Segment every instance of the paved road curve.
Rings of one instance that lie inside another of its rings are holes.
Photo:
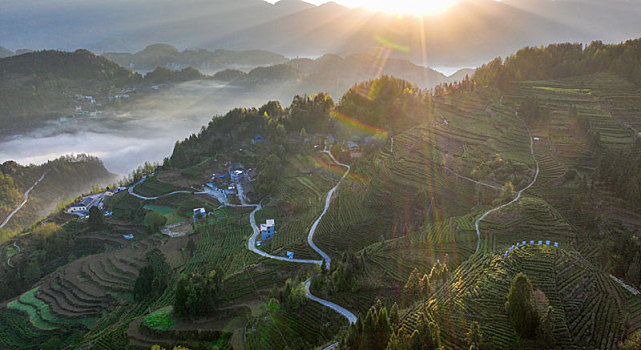
[[[352,313],[348,310],[338,305],[323,299],[313,296],[310,291],[310,287],[311,281],[307,280],[305,283],[305,287],[306,297],[311,300],[321,304],[332,309],[347,318],[350,324],[356,323],[357,317]]]
[[[475,221],[475,225],[477,236],[477,243],[476,252],[480,251],[480,234],[479,223],[483,220],[490,214],[513,204],[520,200],[523,192],[527,190],[533,186],[537,180],[540,170],[538,161],[534,155],[533,142],[533,138],[531,133],[529,127],[526,126],[530,140],[530,144],[531,154],[534,160],[536,165],[536,169],[534,177],[531,183],[527,186],[519,191],[514,199],[508,203],[502,205],[488,211]]]
[[[194,192],[192,191],[187,191],[183,190],[179,191],[174,191],[169,193],[154,197],[146,197],[135,193],[134,190],[135,186],[139,185],[147,179],[147,177],[143,177],[143,178],[134,184],[129,187],[128,190],[129,194],[135,197],[145,200],[153,200],[169,196],[180,193],[188,193],[192,194]]]
[[[260,204],[256,205],[241,205],[245,207],[248,206],[255,206],[255,209],[251,212],[250,217],[250,223],[252,227],[254,234],[248,239],[248,249],[251,251],[264,257],[276,260],[295,263],[304,263],[321,265],[323,260],[303,259],[290,259],[286,257],[282,256],[276,256],[265,252],[261,250],[256,247],[256,240],[259,234],[260,234],[260,230],[257,225],[255,221],[255,213],[262,208]]]
[[[317,252],[322,256],[325,262],[328,271],[331,265],[331,258],[313,243],[313,238],[317,225],[328,210],[331,200],[333,194],[343,180],[352,168],[348,165],[338,162],[332,154],[328,151],[322,151],[327,154],[337,164],[346,167],[347,170],[335,187],[328,192],[326,199],[326,204],[324,210],[314,223],[308,235],[308,244]],[[248,249],[262,256],[273,259],[284,261],[303,263],[312,263],[320,265],[323,263],[323,260],[294,259],[287,259],[286,257],[274,256],[256,248],[255,244],[256,238],[260,232],[255,220],[255,213],[262,208],[259,203],[255,208],[250,215],[250,223],[255,233],[248,239]],[[305,284],[306,297],[311,300],[316,302],[333,310],[347,318],[350,324],[355,323],[358,317],[348,310],[332,302],[313,296],[309,290],[311,281],[307,280]],[[244,204],[243,206],[252,206]]]
[[[41,177],[37,180],[35,182],[24,194],[24,199],[20,205],[13,211],[9,214],[5,220],[0,224],[0,229],[2,229],[19,210],[27,203],[29,198],[29,194],[37,184],[43,180],[46,175],[47,175],[48,171],[44,172]]]
[[[331,199],[334,193],[340,185],[342,181],[346,178],[352,168],[348,165],[344,164],[337,161],[331,152],[324,150],[323,152],[329,155],[329,156],[335,163],[339,165],[348,168],[344,174],[338,182],[335,187],[330,190],[326,198],[324,210],[321,214],[313,224],[309,232],[308,237],[308,244],[318,253],[322,256],[325,262],[325,266],[328,271],[331,265],[331,257],[319,248],[313,241],[313,237],[317,227],[321,220],[328,210],[331,202]]]

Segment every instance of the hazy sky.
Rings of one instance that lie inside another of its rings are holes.
[[[362,7],[379,10],[396,12],[428,14],[441,12],[445,10],[458,0],[331,0],[342,5],[353,8],[356,7]],[[317,5],[328,2],[330,0],[305,0],[303,1]],[[264,0],[273,4],[279,0]]]

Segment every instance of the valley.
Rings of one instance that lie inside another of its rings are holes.
[[[357,350],[452,349],[636,349],[641,342],[641,115],[641,38],[618,44],[560,44],[524,48],[504,59],[498,58],[453,81],[405,60],[361,54],[289,60],[261,51],[253,58],[276,60],[274,65],[243,70],[223,70],[206,77],[194,69],[169,70],[167,64],[198,59],[201,68],[219,60],[230,65],[248,53],[180,51],[165,44],[133,54],[94,55],[85,51],[32,53],[9,57],[13,76],[51,84],[69,80],[111,87],[130,85],[143,91],[94,115],[51,118],[0,142],[0,159],[10,158],[0,168],[0,349],[353,349]],[[69,59],[95,78],[74,80],[62,62]],[[39,73],[40,66],[15,62],[57,57],[49,67],[53,73]],[[154,69],[143,77],[122,67],[130,65]],[[70,152],[85,152],[101,156],[78,155],[49,159]]]

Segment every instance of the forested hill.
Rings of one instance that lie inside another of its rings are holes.
[[[94,186],[111,184],[116,180],[116,176],[108,171],[98,158],[85,155],[65,156],[41,165],[35,165],[23,166],[12,161],[8,161],[0,165],[0,222],[4,221],[8,214],[20,205],[24,198],[24,192],[32,186],[42,175],[46,174],[29,194],[29,200],[11,219],[4,228],[6,233],[28,227],[38,219],[50,213],[58,204],[74,198],[83,193],[90,191]],[[0,230],[0,240],[2,240],[2,230]]]
[[[15,129],[24,129],[38,125],[45,120],[71,114],[80,103],[75,95],[96,97],[105,95],[111,90],[133,85],[141,77],[104,58],[97,56],[86,50],[78,50],[74,52],[48,51],[34,52],[0,59],[0,116],[3,126],[3,134]]]
[[[515,54],[503,60],[498,58],[477,69],[474,78],[480,85],[491,85],[504,87],[512,81],[535,80],[557,79],[600,72],[607,72],[616,74],[640,87],[641,85],[641,39],[635,39],[620,44],[606,45],[599,41],[593,42],[587,46],[580,44],[556,44],[545,47],[528,47],[520,50]]]
[[[9,135],[39,126],[44,121],[74,114],[80,109],[80,113],[88,114],[109,106],[109,103],[115,100],[114,96],[128,96],[133,92],[157,84],[168,84],[207,78],[203,74],[191,67],[176,70],[160,67],[145,76],[132,72],[105,58],[94,54],[86,50],[78,50],[73,52],[51,51],[32,52],[0,59],[0,117],[3,127],[0,131],[0,135]]]
[[[121,85],[137,78],[137,76],[129,71],[106,59],[95,55],[88,50],[78,50],[74,52],[50,51],[33,52],[17,56],[12,56],[0,60],[0,80],[5,81],[20,78],[30,78],[33,84],[56,79],[89,80],[109,82],[115,85]]]

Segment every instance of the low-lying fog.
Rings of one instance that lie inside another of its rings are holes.
[[[140,98],[125,105],[120,111],[105,111],[95,116],[63,117],[40,128],[22,135],[17,135],[0,140],[0,162],[14,160],[21,164],[39,164],[66,154],[86,153],[100,157],[109,171],[124,176],[146,161],[159,162],[172,152],[175,142],[199,131],[214,115],[223,114],[234,107],[259,107],[267,101],[263,98],[252,97],[231,87],[227,87],[208,81],[201,81],[181,84],[144,98]],[[290,101],[281,101],[283,105],[288,105]]]

